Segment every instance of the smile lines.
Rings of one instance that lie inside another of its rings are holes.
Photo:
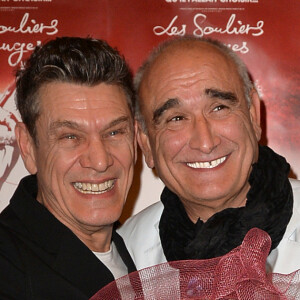
[[[223,157],[215,160],[214,160],[207,162],[201,162],[187,163],[188,166],[192,168],[199,169],[205,169],[214,168],[221,164],[222,163],[226,160],[226,156]]]
[[[107,181],[99,184],[93,183],[77,182],[73,183],[73,186],[80,192],[84,194],[101,194],[106,192],[110,190],[114,187],[115,180],[109,180]]]

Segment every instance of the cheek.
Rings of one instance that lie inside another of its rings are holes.
[[[128,175],[130,180],[133,179],[129,177],[133,177],[134,167],[135,160],[134,159],[134,153],[132,149],[128,150],[127,148],[127,152],[124,148],[124,151],[117,151],[120,152],[116,154],[120,163],[123,167],[124,168],[124,172],[127,173],[127,177]]]
[[[135,149],[132,141],[128,141],[128,142],[121,144],[115,145],[112,147],[110,147],[108,151],[121,166],[130,173],[133,170],[135,161]]]
[[[74,166],[78,166],[79,168],[79,164],[76,164],[80,155],[77,151],[69,151],[53,149],[47,153],[45,157],[43,162],[42,162],[44,166],[43,167],[47,172],[46,177],[47,175],[53,178],[57,177],[55,178],[60,177],[60,180],[67,175],[70,169],[74,170]]]
[[[258,142],[256,138],[254,130],[247,116],[243,115],[239,115],[229,121],[221,127],[222,129],[221,135],[228,141],[234,144],[238,151],[236,153],[238,156],[237,160],[239,161],[239,168],[243,169],[247,174],[251,164],[256,160],[258,152]]]
[[[166,159],[174,159],[176,156],[184,147],[187,143],[188,139],[187,135],[185,131],[173,131],[169,130],[159,134],[157,134],[155,143],[156,145],[155,151],[156,156],[161,156],[165,158]]]
[[[237,114],[239,115],[235,115],[229,119],[225,120],[225,122],[220,122],[219,127],[219,131],[221,134],[229,139],[237,142],[241,141],[245,142],[245,140],[252,140],[255,135],[251,124],[249,119],[248,119],[246,115],[242,114]]]

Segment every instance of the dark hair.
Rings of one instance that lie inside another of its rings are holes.
[[[132,86],[132,77],[129,68],[124,59],[117,50],[109,46],[105,41],[91,38],[67,37],[61,37],[50,41],[42,46],[37,46],[29,59],[25,62],[25,66],[16,72],[16,105],[27,128],[30,134],[36,142],[36,121],[40,114],[39,102],[38,97],[41,86],[47,83],[54,82],[62,82],[88,85],[93,86],[102,83],[117,85],[124,90],[130,110],[133,115],[134,107],[134,94]]]

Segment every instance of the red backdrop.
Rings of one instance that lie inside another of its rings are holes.
[[[292,177],[300,177],[300,161],[298,152],[300,147],[299,119],[300,109],[300,70],[299,55],[300,51],[298,16],[300,12],[300,2],[296,0],[279,0],[275,1],[263,0],[112,0],[48,0],[43,1],[31,0],[0,0],[0,164],[0,196],[0,210],[5,205],[19,180],[26,173],[19,158],[13,135],[13,128],[18,115],[15,110],[13,100],[13,71],[30,53],[35,45],[58,36],[90,36],[104,39],[123,52],[134,72],[152,48],[160,42],[172,36],[187,34],[203,35],[221,40],[236,51],[246,63],[256,83],[262,99],[264,134],[262,142],[269,145],[287,158],[292,167]],[[143,198],[143,186],[139,196]]]

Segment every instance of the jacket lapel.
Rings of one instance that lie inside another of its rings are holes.
[[[14,196],[11,202],[11,207],[18,218],[9,218],[8,225],[28,247],[32,251],[46,264],[52,269],[84,293],[89,296],[93,290],[95,293],[104,286],[114,280],[112,273],[72,231],[60,222],[41,204],[36,199],[37,188],[35,176],[29,176],[23,179]],[[135,266],[130,256],[122,239],[117,233],[113,232],[113,239],[120,255],[127,267],[129,272],[136,271]],[[28,185],[33,187],[30,193],[24,183],[25,179]]]
[[[136,267],[129,253],[121,236],[114,230],[112,234],[112,239],[116,246],[119,254],[127,267],[128,273],[130,273],[136,271]]]
[[[101,288],[115,279],[109,270],[87,247],[74,235],[73,237],[71,233],[65,235],[61,240],[61,246],[57,253],[55,263],[53,267],[58,272],[75,286],[76,286],[86,294],[90,294],[91,291],[97,292]]]
[[[102,287],[114,279],[112,274],[108,269],[83,243],[71,230],[61,223],[42,205],[35,199],[37,190],[35,178],[34,176],[30,176],[24,179],[31,181],[30,186],[34,186],[30,194],[23,184],[24,178],[18,188],[11,201],[11,207],[17,218],[9,218],[9,226],[28,247],[37,256],[52,269],[59,274],[73,285],[88,295],[93,291],[97,291]]]

